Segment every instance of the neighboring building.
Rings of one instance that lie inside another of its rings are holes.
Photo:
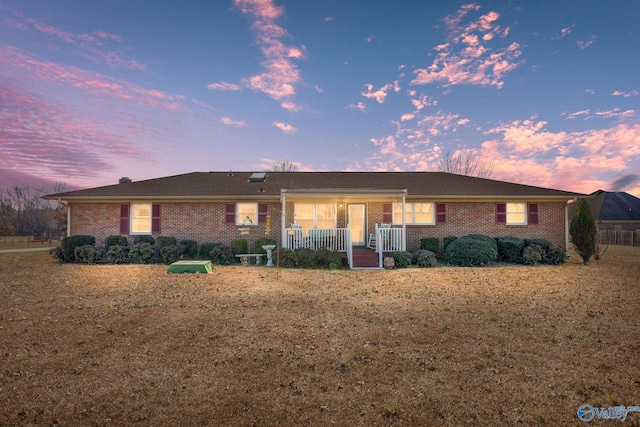
[[[608,192],[599,190],[585,197],[586,201],[590,208],[598,229],[599,233],[600,242],[606,244],[617,244],[640,245],[640,199],[632,195],[625,192]],[[569,218],[571,219],[575,213],[576,207],[572,205],[569,210]]]
[[[60,199],[68,202],[68,235],[88,234],[99,242],[109,235],[162,235],[201,242],[220,242],[228,244],[234,239],[247,238],[250,242],[262,237],[272,237],[281,247],[292,248],[300,246],[325,247],[345,253],[351,265],[352,247],[374,247],[380,253],[396,250],[414,250],[419,248],[421,238],[479,234],[528,238],[543,238],[560,247],[568,248],[568,202],[583,194],[487,179],[437,172],[198,172],[135,182],[125,178],[115,185],[49,195],[45,199]]]

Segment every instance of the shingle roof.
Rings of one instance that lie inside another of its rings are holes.
[[[128,182],[107,186],[54,194],[44,197],[50,199],[105,199],[160,198],[199,198],[244,197],[251,196],[267,198],[280,196],[282,189],[295,190],[322,190],[339,192],[351,190],[369,191],[374,190],[407,190],[408,196],[451,197],[509,197],[570,198],[579,197],[584,195],[576,193],[488,179],[438,172],[268,172],[264,181],[251,182],[252,172],[195,172],[186,174],[133,182]]]
[[[600,190],[591,194],[589,199],[587,200],[596,221],[640,221],[640,200],[632,195],[625,192],[607,192]]]

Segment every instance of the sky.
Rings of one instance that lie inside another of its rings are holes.
[[[54,183],[64,183],[67,190],[116,184],[121,176],[141,180],[199,171],[264,171],[277,162],[293,161],[299,171],[436,171],[437,159],[463,151],[493,167],[490,178],[587,194],[600,189],[640,194],[640,2],[635,0],[604,1],[580,0],[454,2],[449,0],[416,1],[281,0],[135,1],[121,0],[0,0],[0,187],[52,188]]]

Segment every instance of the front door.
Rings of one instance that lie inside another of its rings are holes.
[[[364,246],[366,242],[366,237],[365,204],[348,204],[348,218],[347,218],[353,246]]]

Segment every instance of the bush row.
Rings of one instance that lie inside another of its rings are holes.
[[[111,263],[115,264],[126,263],[162,263],[169,264],[182,259],[210,259],[214,264],[227,265],[237,261],[235,255],[249,252],[247,239],[239,239],[232,241],[230,247],[220,243],[203,243],[198,245],[196,241],[187,239],[178,242],[174,237],[164,236],[153,237],[146,235],[135,237],[131,246],[126,236],[115,235],[106,237],[104,246],[97,246],[94,236],[80,235],[63,238],[60,247],[53,248],[50,253],[61,262],[76,262],[89,264],[102,263]],[[274,239],[258,239],[255,243],[255,253],[266,253],[262,246],[275,243]]]
[[[543,239],[523,239],[515,237],[502,237],[494,238],[483,235],[468,235],[451,241],[444,252],[444,259],[450,264],[460,266],[485,266],[497,261],[530,265],[534,265],[540,263],[557,265],[563,263],[566,259],[566,253],[562,248],[555,246]]]

